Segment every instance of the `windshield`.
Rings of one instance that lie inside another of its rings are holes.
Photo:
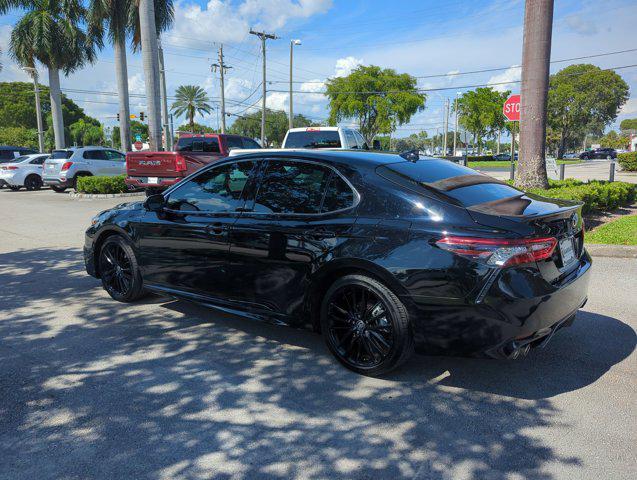
[[[305,131],[289,132],[285,144],[285,148],[340,148],[341,144],[338,131],[320,131]]]
[[[523,195],[522,192],[489,176],[481,174],[474,170],[446,160],[425,159],[414,162],[401,162],[377,167],[377,173],[383,177],[393,182],[423,193],[432,191],[452,199],[457,203],[465,207]]]
[[[69,150],[53,150],[50,158],[53,159],[66,159],[70,158],[73,154],[73,151]]]

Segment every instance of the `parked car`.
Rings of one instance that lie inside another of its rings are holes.
[[[99,146],[88,146],[84,147],[74,147],[52,151],[50,158],[45,161],[43,175],[44,184],[50,186],[55,192],[64,192],[68,187],[75,188],[78,178],[84,176],[113,176],[124,175],[126,171],[124,154],[116,150]]]
[[[573,152],[568,152],[570,153],[566,153],[561,157],[564,159],[578,159],[579,157],[579,155],[577,153]]]
[[[357,149],[370,150],[361,133],[357,130],[349,128],[337,127],[305,127],[303,128],[295,128],[288,130],[282,144],[282,148],[289,149],[318,149],[322,148],[353,149]]]
[[[38,153],[36,150],[30,148],[13,146],[0,146],[0,163],[4,163],[11,162],[21,156],[26,155]]]
[[[496,161],[510,161],[511,157],[510,153],[499,153],[501,154],[494,155],[493,158]],[[517,151],[514,155],[515,160],[517,161],[518,159],[518,155]]]
[[[43,163],[50,156],[47,154],[32,154],[28,155],[24,155],[15,159],[14,161],[0,164],[0,184],[8,186],[11,189],[16,191],[23,187],[29,190],[37,190],[41,188],[43,184],[42,177]]]
[[[578,309],[586,302],[592,260],[584,248],[581,203],[530,196],[493,178],[448,161],[436,159],[408,160],[394,153],[294,150],[273,152],[266,150],[222,160],[204,168],[162,193],[151,196],[143,203],[128,203],[96,215],[86,233],[84,256],[87,273],[101,279],[104,288],[116,301],[131,302],[148,291],[178,297],[257,318],[321,331],[335,358],[352,370],[369,375],[383,374],[403,363],[414,350],[481,355],[513,359],[548,341],[555,331],[572,323]]]
[[[175,151],[169,152],[164,151],[160,152],[130,152],[126,154],[127,175],[126,182],[130,189],[145,189],[150,193],[155,193],[172,185],[211,162],[215,162],[228,156],[230,151],[240,149],[261,149],[260,145],[250,138],[237,135],[219,134],[182,134],[175,147]]]
[[[609,160],[617,157],[617,153],[615,149],[609,148],[598,148],[582,152],[579,156],[579,158],[584,160],[595,159],[605,159]]]

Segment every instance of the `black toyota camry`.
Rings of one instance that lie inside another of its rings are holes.
[[[379,375],[401,365],[414,351],[514,359],[547,342],[557,330],[572,323],[579,308],[586,302],[591,260],[585,249],[581,205],[527,194],[493,178],[446,160],[363,151],[266,151],[235,156],[207,166],[161,194],[148,197],[145,202],[123,204],[96,216],[86,233],[85,260],[88,273],[100,279],[107,292],[117,301],[131,302],[150,292],[181,298],[248,317],[321,331],[332,354],[348,368],[367,375]]]

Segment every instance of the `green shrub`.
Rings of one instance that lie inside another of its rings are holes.
[[[94,176],[78,177],[76,189],[78,192],[90,194],[108,194],[123,193],[128,191],[127,185],[125,183],[125,175],[111,177],[103,176]]]
[[[623,182],[591,181],[587,183],[576,181],[563,180],[565,181],[552,181],[548,189],[532,189],[528,192],[545,197],[583,202],[583,213],[587,213],[598,210],[612,210],[616,208],[634,203],[637,197],[637,185]]]
[[[494,161],[494,159],[493,155],[482,155],[478,156],[467,156],[467,161],[469,162],[482,161]]]
[[[617,155],[618,162],[624,171],[637,171],[637,151],[635,152],[621,153]]]

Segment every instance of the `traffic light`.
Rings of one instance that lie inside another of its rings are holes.
[[[121,114],[117,113],[117,120],[119,123],[120,119],[120,115]]]
[[[140,117],[139,115],[140,121],[142,121],[143,122],[145,118],[145,116],[144,112],[140,112]]]

